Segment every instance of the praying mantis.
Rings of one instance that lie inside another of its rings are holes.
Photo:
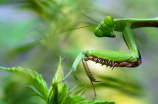
[[[136,44],[136,43],[132,34],[132,29],[134,29],[144,27],[158,27],[158,16],[157,18],[141,19],[127,18],[117,19],[113,19],[113,17],[111,16],[107,16],[96,28],[94,31],[95,36],[98,37],[106,37],[115,38],[116,36],[115,31],[122,32],[122,35],[125,42],[127,46],[131,53],[118,52],[114,51],[96,50],[87,50],[80,53],[75,60],[70,71],[63,80],[64,81],[71,73],[76,71],[77,67],[81,60],[87,75],[92,85],[94,93],[94,98],[92,99],[95,99],[96,95],[96,93],[93,82],[100,82],[95,79],[90,71],[90,70],[86,61],[90,60],[100,64],[105,65],[112,67],[112,71],[114,67],[137,67],[142,63],[141,56]]]

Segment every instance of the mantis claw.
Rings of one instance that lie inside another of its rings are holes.
[[[97,95],[96,96],[96,92],[92,81],[91,82],[93,88],[94,94],[93,101],[95,99]]]
[[[89,69],[87,64],[85,60],[83,58],[82,62],[87,75],[89,78],[91,82],[93,88],[94,94],[94,96],[93,101],[95,99],[96,95],[96,94],[93,82],[100,82],[102,81],[97,81],[95,77],[94,77],[90,71],[90,69]]]

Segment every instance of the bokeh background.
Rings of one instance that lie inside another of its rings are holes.
[[[129,52],[129,51],[122,37],[122,33],[116,32],[117,38],[99,38],[95,37],[93,32],[97,24],[85,16],[86,15],[94,20],[99,22],[103,20],[106,16],[110,15],[116,18],[150,18],[157,17],[158,1],[156,0],[0,0],[0,65],[7,67],[15,67],[19,66],[35,70],[43,76],[49,87],[51,83],[51,79],[56,71],[59,59],[59,56],[65,57],[63,64],[65,75],[70,71],[73,62],[79,53],[85,50],[109,50],[114,51]],[[140,28],[132,31],[142,56],[142,64],[136,68],[115,68],[111,72],[111,68],[97,64],[91,61],[87,62],[93,74],[97,79],[103,81],[99,83],[93,83],[96,89],[97,95],[96,99],[107,101],[114,101],[118,104],[157,104],[158,100],[157,98],[158,94],[158,72],[157,67],[158,57],[158,28]],[[19,90],[19,88],[25,81],[19,77],[8,72],[0,70],[0,101],[9,102],[15,101],[19,104],[23,104],[26,99],[26,92]],[[89,79],[88,79],[81,63],[80,63],[76,73],[77,81],[72,75],[67,78],[68,86],[71,88],[77,84],[79,88],[87,85],[87,90],[84,96],[88,99],[92,99],[94,95]],[[40,98],[29,98],[39,104],[44,104]],[[84,26],[92,26],[84,28],[76,29],[75,28]]]

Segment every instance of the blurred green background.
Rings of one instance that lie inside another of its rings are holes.
[[[71,68],[71,66],[78,54],[84,50],[109,50],[114,51],[129,52],[129,51],[122,37],[120,32],[116,32],[117,37],[115,39],[109,38],[99,38],[95,37],[93,32],[97,24],[85,16],[84,14],[99,22],[107,16],[110,15],[116,18],[150,18],[157,17],[158,1],[156,0],[85,0],[0,0],[0,45],[1,49],[0,54],[0,65],[7,67],[15,67],[20,66],[25,68],[29,68],[38,72],[43,76],[49,86],[51,83],[51,78],[53,77],[58,65],[59,56],[65,57],[63,64],[65,76]],[[158,100],[157,98],[158,94],[158,72],[157,67],[158,57],[158,41],[157,43],[158,35],[158,28],[142,28],[133,30],[133,34],[135,38],[142,57],[142,64],[136,68],[114,68],[113,71],[108,67],[88,61],[88,64],[93,74],[97,79],[103,81],[99,83],[93,83],[96,89],[97,95],[96,99],[100,99],[106,101],[114,101],[118,104],[157,104]],[[9,102],[14,101],[19,102],[16,104],[24,104],[20,100],[26,100],[26,92],[21,93],[19,90],[19,86],[21,86],[24,81],[15,75],[9,73],[2,70],[0,70],[0,101]],[[84,96],[91,100],[94,94],[89,80],[87,77],[82,65],[80,64],[76,73],[78,80],[75,80],[73,76],[69,76],[67,80],[70,88],[76,85],[82,86],[87,85],[87,91]],[[90,26],[91,25],[92,27],[77,29],[70,31],[72,29],[84,26]],[[36,102],[41,101],[39,98],[32,98]],[[43,104],[42,102],[37,104]]]

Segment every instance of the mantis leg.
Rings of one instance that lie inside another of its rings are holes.
[[[96,93],[93,82],[99,82],[101,81],[97,81],[93,76],[91,73],[89,68],[85,60],[83,58],[82,62],[87,75],[89,78],[91,82],[93,88],[94,94],[94,98],[92,99],[95,99],[96,95]]]
[[[140,65],[141,63],[141,57],[136,45],[136,44],[131,32],[130,26],[131,25],[127,24],[124,29],[123,32],[123,36],[124,40],[126,43],[131,52],[131,54],[127,53],[111,51],[94,50],[90,50],[84,51],[78,55],[72,66],[72,68],[71,70],[63,80],[64,81],[69,75],[71,73],[75,71],[80,61],[82,60],[83,65],[87,75],[91,82],[94,92],[94,98],[92,99],[95,99],[96,95],[95,89],[93,83],[94,82],[100,82],[96,80],[91,73],[86,62],[86,61],[91,60],[97,63],[99,63],[103,65],[106,65],[112,67],[112,70],[115,67],[136,67]]]
[[[95,99],[96,95],[95,89],[93,83],[94,82],[100,82],[96,80],[91,73],[86,62],[86,61],[91,60],[97,63],[99,63],[103,65],[106,65],[112,67],[112,69],[115,67],[135,67],[139,65],[141,63],[136,62],[138,61],[134,62],[131,62],[129,61],[134,59],[133,55],[127,53],[119,52],[109,51],[93,50],[87,50],[89,51],[85,51],[83,52],[82,61],[83,65],[87,75],[91,82],[94,92],[94,98],[92,99]]]
[[[129,62],[139,62],[137,63],[141,64],[141,56],[138,49],[137,50],[137,46],[131,31],[130,24],[127,24],[124,29],[123,32],[123,38],[126,44],[131,52],[131,55],[134,57],[131,59],[127,61]]]
[[[123,38],[131,52],[131,54],[120,52],[109,51],[93,50],[84,51],[83,53],[83,57],[82,61],[88,77],[89,77],[90,81],[91,81],[94,92],[94,100],[96,96],[96,94],[95,89],[93,83],[93,82],[97,82],[95,78],[94,78],[90,72],[90,71],[86,62],[85,61],[91,60],[97,62],[97,63],[101,63],[102,65],[106,65],[112,67],[112,69],[115,67],[136,67],[140,65],[141,63],[141,56],[137,48],[136,43],[134,39],[131,31],[130,26],[131,25],[127,24],[124,29],[123,32]]]

